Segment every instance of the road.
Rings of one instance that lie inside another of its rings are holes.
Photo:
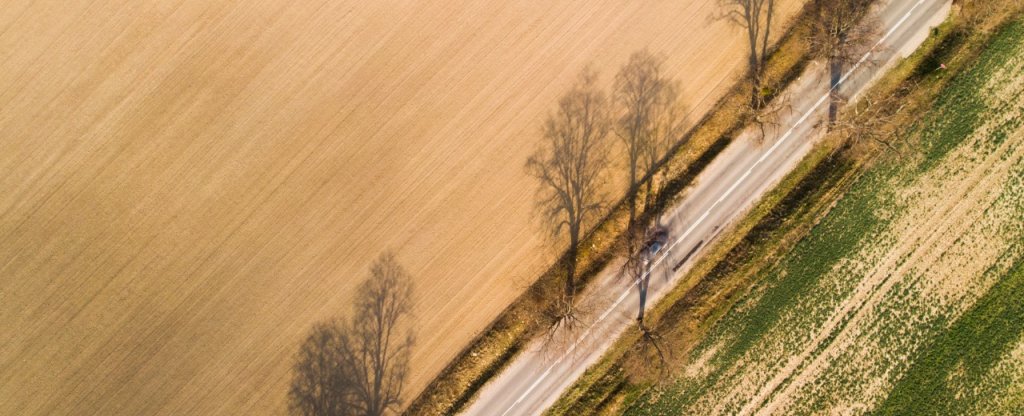
[[[724,150],[701,174],[683,199],[660,218],[661,223],[670,229],[669,245],[653,263],[648,292],[648,306],[654,304],[671,289],[717,235],[743,216],[760,198],[794,168],[824,134],[823,122],[827,114],[828,82],[823,65],[808,66],[807,72],[786,90],[791,107],[780,116],[779,127],[770,130],[764,140],[759,140],[759,130],[752,127],[746,130]],[[634,324],[638,305],[638,296],[635,283],[619,275],[622,260],[610,264],[583,293],[581,303],[594,312],[586,320],[585,329],[563,334],[568,341],[555,348],[536,339],[501,373],[484,387],[465,413],[469,415],[503,416],[540,414],[557,400],[561,393],[592,365],[625,329]],[[837,88],[841,95],[854,98],[894,63],[914,50],[927,36],[930,29],[943,21],[949,11],[949,0],[891,0],[880,2],[877,11],[881,24],[880,39],[874,48],[856,64],[846,69]]]

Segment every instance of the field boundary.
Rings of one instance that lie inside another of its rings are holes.
[[[666,297],[651,309],[648,315],[664,341],[677,351],[668,368],[683,366],[679,360],[686,356],[697,340],[749,290],[757,285],[756,276],[758,272],[774,265],[814,228],[844,194],[845,190],[880,157],[900,157],[868,143],[853,144],[840,132],[833,132],[817,145],[809,156],[757,205],[749,211],[733,230],[720,236],[707,253]],[[646,391],[670,380],[644,370],[639,364],[654,358],[641,349],[641,334],[632,327],[571,387],[547,413],[552,415],[588,413],[606,414],[620,412]],[[969,61],[975,57],[988,38],[985,33],[972,40],[966,40],[956,14],[951,14],[914,53],[882,76],[867,93],[872,94],[906,94],[918,107],[909,106],[891,123],[901,126],[913,125],[917,120],[912,114],[945,86],[955,74],[951,72],[933,76],[923,69],[934,69],[934,62]],[[905,93],[907,85],[913,85],[917,90]],[[1012,13],[1003,18],[1004,23],[1017,13]]]
[[[472,400],[483,385],[507,366],[528,342],[548,324],[535,313],[552,299],[548,294],[558,292],[562,262],[560,258],[507,307],[424,388],[403,413],[407,415],[451,415],[460,411]],[[744,76],[691,128],[675,144],[655,170],[641,178],[640,184],[658,177],[666,178],[652,206],[644,211],[638,211],[638,219],[642,225],[651,222],[662,210],[678,201],[700,173],[732,140],[751,120],[749,114],[740,110],[749,100],[749,83]],[[628,207],[623,196],[580,243],[578,289],[583,290],[596,274],[612,260],[628,218]],[[800,24],[807,12],[802,10],[792,20],[784,33],[770,52],[766,65],[767,93],[771,100],[773,91],[781,91],[801,74],[811,59],[804,40],[806,27]],[[637,200],[642,200],[643,194],[638,192]]]

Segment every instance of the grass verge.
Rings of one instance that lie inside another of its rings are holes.
[[[830,210],[865,169],[884,149],[864,145],[850,146],[848,141],[834,134],[754,208],[733,230],[722,236],[682,281],[649,315],[655,321],[662,340],[677,355],[669,370],[678,373],[684,358],[712,325],[735,305],[736,300],[757,287],[759,272],[775,266]],[[597,364],[591,367],[563,397],[549,410],[548,414],[616,413],[635,405],[642,398],[658,398],[661,385],[642,369],[651,358],[642,352],[639,332],[632,330],[626,333]],[[905,126],[914,125],[917,115],[940,94],[957,71],[935,73],[936,61],[967,68],[989,41],[985,33],[967,33],[955,23],[948,22],[936,30],[915,54],[886,74],[872,89],[871,94],[907,94],[908,107],[891,122]],[[926,148],[929,159],[944,151],[943,146],[937,145]],[[908,93],[907,85],[914,85],[913,91]],[[934,141],[939,144],[948,142],[939,138]],[[948,94],[955,100],[959,94]]]
[[[532,338],[551,324],[539,318],[539,310],[556,299],[561,288],[562,262],[556,262],[511,304],[446,367],[403,412],[408,415],[449,415],[457,413],[469,403],[486,381],[501,371]],[[750,118],[741,110],[748,99],[749,85],[745,80],[739,82],[679,141],[656,171],[643,179],[666,178],[652,206],[640,214],[641,221],[650,221],[656,213],[677,201],[694,179],[732,140]],[[583,241],[579,255],[580,291],[613,258],[616,245],[625,228],[628,212],[626,204],[620,201]],[[766,79],[772,90],[782,90],[801,73],[808,61],[808,51],[804,39],[803,25],[794,24],[780,40],[770,55],[766,67]]]

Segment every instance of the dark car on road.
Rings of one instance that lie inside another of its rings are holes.
[[[650,231],[649,237],[645,245],[647,252],[647,256],[649,259],[653,258],[664,249],[668,242],[669,233],[667,229],[663,227],[658,227]]]

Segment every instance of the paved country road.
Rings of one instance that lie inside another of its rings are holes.
[[[745,212],[797,165],[824,133],[823,126],[827,110],[828,83],[824,68],[816,63],[786,91],[792,107],[781,116],[781,125],[759,144],[757,129],[749,128],[728,146],[701,174],[682,200],[664,213],[660,220],[670,231],[668,246],[654,261],[648,292],[648,305],[653,305],[676,284],[678,279],[720,232],[742,217]],[[484,387],[465,413],[471,415],[499,416],[540,414],[592,364],[596,362],[623,330],[634,324],[638,305],[638,295],[633,282],[619,275],[622,260],[613,262],[599,274],[581,297],[593,312],[587,317],[582,330],[572,334],[568,341],[557,348],[544,348],[539,339],[532,342],[507,368]],[[946,0],[883,0],[877,11],[882,28],[877,46],[856,65],[846,69],[837,90],[844,96],[854,98],[893,63],[912,52],[927,36],[930,29],[941,22],[949,12],[950,2]]]

